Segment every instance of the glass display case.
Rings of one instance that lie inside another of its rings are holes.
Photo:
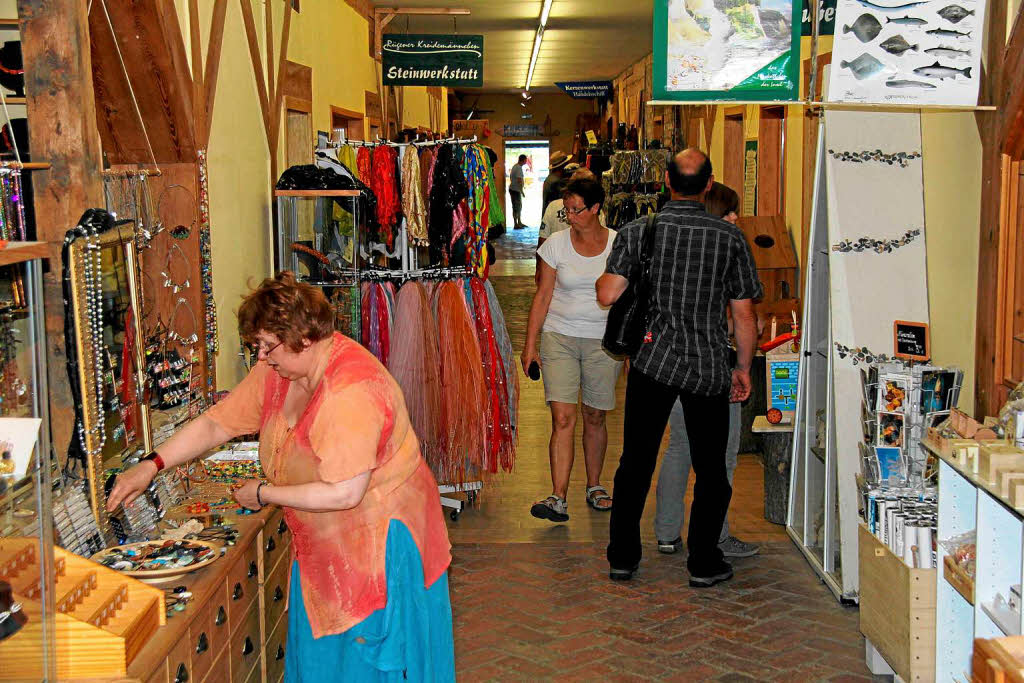
[[[54,624],[54,552],[52,496],[55,467],[50,454],[46,351],[42,296],[42,261],[49,256],[47,244],[40,242],[12,242],[0,251],[0,661],[17,661],[37,679],[55,679]],[[7,678],[4,665],[0,665],[0,680]]]
[[[335,310],[335,329],[354,339],[360,339],[359,264],[371,259],[360,240],[362,220],[359,190],[275,190],[278,224],[275,246],[275,271],[292,270],[299,279],[322,289]]]

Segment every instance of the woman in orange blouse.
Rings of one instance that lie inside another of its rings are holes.
[[[322,292],[296,280],[289,271],[266,280],[244,300],[238,313],[241,337],[258,349],[259,362],[229,396],[180,430],[149,458],[119,476],[108,500],[109,510],[143,492],[159,469],[180,465],[239,435],[260,432],[260,458],[267,481],[249,480],[234,493],[238,503],[253,510],[269,504],[282,506],[294,538],[285,681],[417,680],[454,681],[454,655],[447,575],[451,554],[436,483],[419,450],[400,388],[379,362],[359,344],[333,331],[333,312]]]

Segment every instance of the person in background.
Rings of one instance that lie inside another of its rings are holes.
[[[546,240],[555,233],[570,227],[564,207],[564,200],[560,197],[551,202],[545,210],[540,226],[537,249],[539,250]],[[579,178],[587,178],[597,180],[596,176],[589,169],[581,167],[578,163],[569,163],[565,167],[563,172],[568,175],[570,181]],[[535,273],[535,281],[539,283],[541,258],[537,255],[537,267]],[[603,215],[598,217],[604,226]]]
[[[681,533],[685,518],[684,500],[691,467],[691,453],[682,404],[676,400],[669,418],[670,441],[663,457],[657,487],[657,502],[654,526],[659,551],[668,554],[675,553],[683,547]],[[736,192],[724,184],[714,182],[705,197],[705,210],[712,216],[719,217],[735,225],[738,218],[739,198]],[[729,405],[729,427],[726,451],[726,472],[731,486],[737,464],[741,425],[741,403],[732,401]],[[740,558],[753,556],[759,552],[759,547],[730,535],[729,521],[727,515],[718,538],[718,546],[725,557]],[[732,353],[732,365],[735,366],[735,353]]]
[[[524,168],[528,159],[526,154],[519,155],[517,163],[511,168],[509,175],[509,190],[512,206],[514,221],[514,229],[522,229],[526,226],[522,222],[521,218],[522,206],[522,201],[524,189]]]
[[[147,458],[118,476],[108,501],[108,510],[138,497],[161,469],[184,464],[239,435],[259,432],[260,458],[267,481],[247,480],[233,495],[242,506],[254,510],[269,505],[281,506],[293,538],[284,680],[329,682],[377,680],[455,681],[454,648],[447,570],[452,557],[436,481],[421,454],[399,386],[368,350],[333,329],[334,312],[322,292],[285,271],[267,279],[243,300],[238,313],[240,337],[257,350],[258,363],[226,398],[182,428]]]
[[[543,193],[542,216],[551,202],[561,197],[564,189],[564,180],[566,176],[565,167],[572,159],[572,155],[568,155],[563,152],[559,151],[553,154],[549,159],[549,173],[543,184]]]
[[[607,448],[606,412],[615,408],[615,388],[622,364],[601,347],[609,310],[599,306],[594,294],[595,283],[602,274],[616,235],[600,223],[599,213],[605,197],[602,185],[593,177],[572,179],[565,188],[564,205],[570,229],[555,233],[539,249],[541,276],[529,315],[526,341],[521,356],[524,372],[535,362],[542,368],[546,402],[551,410],[552,428],[549,449],[553,493],[530,508],[532,516],[556,522],[569,520],[567,494],[573,462],[577,408],[582,391],[583,445],[587,480],[586,501],[594,510],[607,511],[612,508],[612,500],[600,479]]]
[[[676,401],[682,402],[696,483],[687,540],[690,587],[709,587],[733,577],[733,568],[725,561],[717,542],[732,493],[725,466],[730,401],[743,401],[750,395],[750,368],[757,339],[753,300],[763,295],[753,257],[744,235],[735,225],[706,213],[703,201],[713,181],[711,162],[703,152],[691,148],[679,153],[669,164],[665,177],[672,198],[658,214],[654,227],[649,330],[640,350],[632,355],[625,400],[624,447],[615,476],[607,558],[612,580],[631,580],[642,558],[640,522],[669,414]],[[598,303],[611,307],[625,291],[638,260],[647,219],[642,217],[619,230],[605,271],[596,284]],[[732,311],[738,361],[731,366],[726,311]]]

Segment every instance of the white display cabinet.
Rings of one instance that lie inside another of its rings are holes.
[[[921,442],[940,458],[939,472],[938,571],[936,586],[936,681],[970,681],[974,638],[997,638],[1022,634],[1022,613],[1008,610],[1004,601],[1009,599],[1011,586],[1020,585],[1024,576],[1024,512],[1016,509],[1000,495],[997,484],[983,480],[929,442]],[[945,558],[948,553],[940,542],[972,531],[976,532],[976,569],[973,590],[966,591],[972,600],[955,588],[946,577]],[[997,602],[997,594],[1002,596],[1002,609]]]

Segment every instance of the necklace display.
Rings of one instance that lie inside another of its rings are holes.
[[[212,391],[215,373],[214,360],[219,350],[217,311],[213,295],[212,265],[207,158],[206,150],[197,150],[199,183],[199,230],[201,286],[204,302],[207,391]]]
[[[181,260],[184,264],[184,269],[186,274],[190,271],[190,265],[182,249],[176,244],[171,244],[167,250],[167,254],[164,269],[161,274],[164,278],[164,287],[171,289],[173,294],[178,294],[181,290],[188,289],[191,285],[187,275],[184,282],[176,282],[173,278],[172,274],[171,261],[172,254],[176,251],[180,256]],[[184,301],[184,298],[179,301]]]
[[[21,173],[19,169],[0,168],[0,239],[7,240],[26,240],[25,217],[22,192]]]

